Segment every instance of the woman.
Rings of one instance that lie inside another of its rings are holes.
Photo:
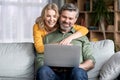
[[[59,13],[57,5],[53,3],[49,3],[51,4],[48,4],[44,7],[42,11],[41,16],[36,19],[36,23],[34,24],[33,31],[34,43],[37,53],[43,53],[44,51],[44,47],[43,40],[45,36],[46,35],[56,30],[57,28],[56,24],[59,17]],[[76,25],[74,25],[74,27],[76,31],[77,32],[72,35],[68,37],[62,41],[61,40],[60,44],[65,45],[66,45],[72,41],[73,39],[86,35],[88,33],[88,29],[82,26]]]

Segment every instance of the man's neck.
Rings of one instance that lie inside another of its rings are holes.
[[[63,33],[67,33],[71,30],[64,30],[60,28],[60,31]]]

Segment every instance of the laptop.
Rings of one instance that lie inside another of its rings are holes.
[[[80,63],[80,55],[81,51],[80,48],[81,50],[80,46],[74,45],[66,45],[52,44],[45,44],[44,59],[44,65],[55,67],[78,67]]]

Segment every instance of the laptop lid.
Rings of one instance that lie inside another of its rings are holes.
[[[81,50],[80,52],[80,46],[74,45],[65,45],[51,44],[45,44],[44,59],[44,64],[49,66],[58,67],[76,67],[77,66],[78,68],[80,61],[80,54]]]

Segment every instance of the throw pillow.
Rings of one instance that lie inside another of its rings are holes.
[[[104,67],[102,67],[100,72],[100,76],[99,80],[114,80],[116,77],[117,79],[117,77],[120,73],[120,59],[119,61],[120,57],[120,51],[116,53],[102,66]]]
[[[91,42],[91,47],[93,50],[93,57],[94,57],[96,62],[95,65],[95,66],[92,70],[88,71],[88,75],[89,79],[93,80],[97,80],[96,79],[92,79],[98,77],[100,72],[100,70],[102,67],[105,62],[106,64],[106,60],[107,62],[109,58],[110,59],[111,56],[114,55],[115,51],[114,53],[114,44],[112,40],[106,40],[108,39],[104,40],[103,40],[95,42]]]

